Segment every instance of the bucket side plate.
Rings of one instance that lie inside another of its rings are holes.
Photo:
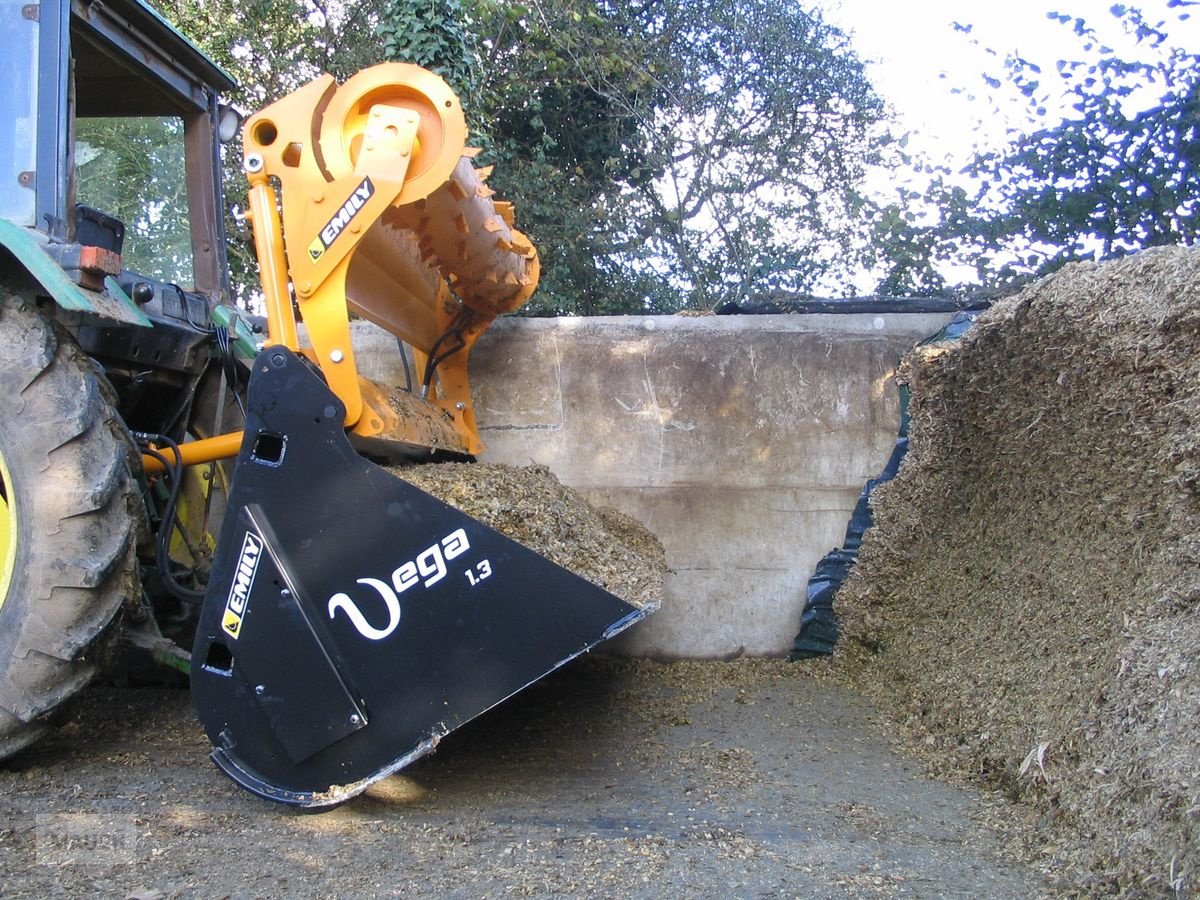
[[[646,615],[651,608],[636,608],[379,468],[356,453],[342,429],[344,409],[307,362],[278,346],[258,355],[251,380],[246,433],[193,652],[192,683],[194,705],[213,746],[213,761],[241,786],[271,800],[307,807],[337,804],[432,750],[444,735]]]

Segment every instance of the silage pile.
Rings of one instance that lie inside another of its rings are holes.
[[[902,367],[913,389],[910,453],[897,478],[874,494],[876,523],[838,600],[844,628],[840,665],[879,700],[903,736],[945,772],[985,777],[1039,810],[1039,840],[1074,886],[1088,893],[1116,890],[1138,894],[1200,892],[1200,302],[1200,249],[1155,250],[1107,264],[1070,266],[986,312],[961,344],[918,348]]]
[[[665,551],[656,537],[634,519],[612,508],[591,506],[580,494],[561,484],[545,466],[519,467],[495,464],[450,463],[389,469],[397,476],[637,607],[660,603],[666,571]]]

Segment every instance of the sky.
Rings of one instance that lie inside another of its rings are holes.
[[[1116,0],[864,0],[816,0],[827,21],[847,32],[858,55],[868,63],[868,75],[877,92],[890,104],[897,120],[896,134],[909,133],[907,151],[936,164],[945,163],[956,171],[973,159],[976,150],[1003,148],[1009,128],[1028,133],[1028,101],[1006,84],[998,94],[988,89],[981,78],[984,72],[1000,78],[1005,55],[1014,54],[1042,66],[1042,84],[1054,85],[1058,59],[1080,59],[1080,43],[1069,26],[1047,18],[1050,11],[1082,18],[1126,59],[1138,52],[1121,31],[1119,20],[1108,11]],[[1200,49],[1200,0],[1184,0],[1185,9],[1168,9],[1168,0],[1126,0],[1127,4],[1140,9],[1149,23],[1169,21],[1169,43],[1192,51]],[[868,173],[864,188],[879,200],[890,200],[899,184],[920,192],[924,177],[881,169]],[[1051,125],[1070,115],[1069,104],[1053,94],[1046,103]],[[942,274],[952,283],[971,282],[974,277],[970,269],[946,265]],[[874,289],[878,273],[862,271],[852,279],[857,290],[866,293]],[[970,178],[961,174],[955,179],[970,191]],[[1186,23],[1178,23],[1179,13],[1193,13]],[[955,27],[955,23],[971,26],[968,34]],[[997,107],[995,97],[1008,98]]]
[[[1004,54],[1014,52],[1043,66],[1043,72],[1053,72],[1056,60],[1076,53],[1078,45],[1069,27],[1046,18],[1050,11],[1082,17],[1092,25],[1112,29],[1117,21],[1108,11],[1114,0],[860,0],[824,0],[820,4],[827,20],[848,33],[860,57],[870,62],[869,73],[876,88],[893,106],[903,127],[913,132],[911,146],[966,162],[976,142],[1002,141],[1006,125],[1021,125],[1023,106],[1014,103],[1006,114],[996,115],[981,95],[987,92],[980,75],[986,70],[998,75],[1002,67],[984,48]],[[1200,3],[1187,24],[1174,24],[1180,10],[1168,10],[1166,0],[1127,0],[1128,5],[1138,7],[1154,23],[1169,16],[1171,41],[1189,49],[1200,48]],[[974,101],[949,91],[955,86],[979,91]],[[973,26],[970,34],[962,34],[952,26],[955,22]]]

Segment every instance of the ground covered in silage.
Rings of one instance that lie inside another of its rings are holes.
[[[960,344],[918,348],[901,369],[913,387],[911,450],[896,480],[875,493],[876,525],[865,540],[859,564],[838,598],[844,626],[840,665],[883,705],[906,739],[944,773],[984,777],[1032,807],[1029,846],[1065,874],[1063,887],[1091,893],[1200,895],[1200,249],[1154,250],[1107,264],[1070,266],[989,310]]]

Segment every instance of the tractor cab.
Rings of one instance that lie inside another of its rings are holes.
[[[136,429],[169,430],[170,422],[162,421],[163,398],[193,386],[207,364],[213,326],[211,310],[229,291],[220,182],[220,138],[234,137],[237,116],[219,104],[219,95],[234,88],[234,81],[154,11],[134,0],[17,2],[0,0],[0,30],[7,38],[0,64],[7,90],[0,94],[0,120],[16,124],[0,142],[0,278],[11,288],[15,283],[73,333],[87,354],[99,362],[121,396],[121,411]]]
[[[11,140],[0,143],[0,218],[41,232],[56,243],[100,247],[120,255],[127,269],[216,297],[225,286],[217,135],[221,112],[219,96],[235,87],[231,79],[146,5],[135,2],[45,2],[37,4],[0,0],[0,28],[7,38],[1,63],[7,89],[0,97],[0,117],[17,125]]]

